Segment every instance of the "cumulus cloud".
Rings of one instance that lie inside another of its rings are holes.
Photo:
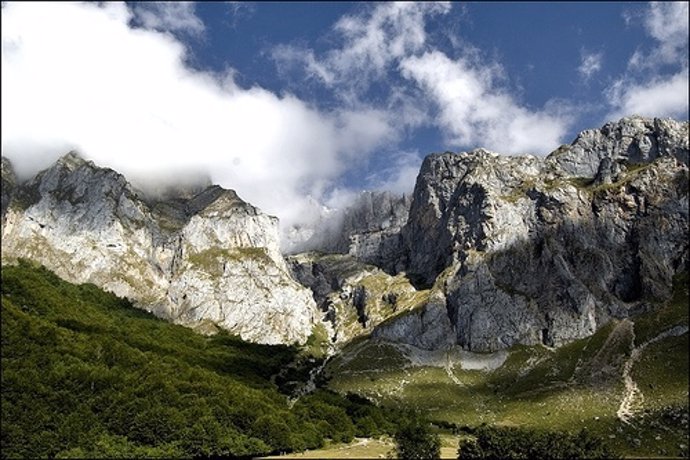
[[[451,7],[450,3],[402,2],[390,2],[376,5],[359,14],[343,16],[334,26],[333,30],[338,37],[340,45],[329,50],[322,56],[316,56],[313,50],[287,45],[277,47],[274,51],[274,57],[280,65],[300,65],[304,67],[308,75],[329,86],[345,84],[349,85],[366,86],[374,79],[382,76],[392,63],[401,58],[422,50],[426,40],[425,24],[427,17],[449,12]]]
[[[135,22],[140,24],[145,28],[161,31],[180,32],[192,35],[199,35],[203,33],[205,29],[203,22],[196,16],[194,3],[188,2],[165,1],[163,2],[137,2],[132,7]]]
[[[627,26],[642,26],[647,36],[653,39],[654,44],[650,47],[641,47],[637,49],[628,61],[628,68],[635,71],[652,69],[660,65],[669,64],[676,64],[684,58],[687,62],[688,42],[688,17],[690,13],[687,2],[650,2],[642,10],[626,10],[623,14],[623,18]]]
[[[181,171],[207,171],[214,182],[237,191],[246,200],[281,218],[284,229],[323,214],[322,204],[340,208],[360,192],[343,186],[343,175],[363,165],[388,164],[358,181],[369,187],[404,192],[412,190],[423,152],[398,152],[396,146],[418,127],[438,128],[451,149],[489,148],[504,153],[546,153],[562,141],[572,123],[573,112],[564,101],[551,101],[540,108],[527,106],[509,89],[510,77],[497,62],[484,59],[480,52],[454,34],[441,40],[455,39],[452,51],[440,51],[438,38],[446,32],[429,27],[431,18],[439,18],[451,11],[450,3],[389,3],[356,6],[357,12],[337,20],[325,42],[333,46],[321,51],[292,44],[277,46],[272,55],[282,71],[300,73],[300,79],[331,93],[324,104],[296,91],[276,93],[257,86],[249,88],[237,86],[231,66],[223,74],[196,70],[186,65],[189,49],[180,38],[203,37],[205,28],[192,3],[92,3],[3,3],[2,28],[2,149],[25,178],[73,147],[97,163],[120,171],[140,184]],[[651,4],[644,25],[656,48],[639,50],[638,59],[653,56],[667,68],[666,74],[654,74],[654,68],[633,68],[607,90],[612,114],[687,115],[687,4]],[[603,54],[583,55],[581,73],[587,77],[600,71]]]
[[[2,10],[2,149],[24,176],[46,166],[72,147],[100,165],[111,167],[144,184],[150,177],[169,176],[171,171],[206,169],[215,183],[237,190],[242,198],[281,218],[284,227],[300,221],[323,198],[354,157],[365,156],[394,135],[381,112],[353,108],[322,111],[290,94],[280,96],[259,87],[241,89],[232,80],[232,70],[222,76],[190,69],[184,65],[187,49],[174,35],[158,30],[201,30],[191,15],[191,6],[165,6],[155,21],[135,7],[105,2],[101,5],[92,3],[8,3]],[[137,17],[148,29],[131,27]]]
[[[571,121],[565,114],[550,110],[534,111],[520,105],[510,94],[496,86],[495,82],[501,78],[499,67],[477,65],[472,59],[464,58],[453,60],[440,51],[430,51],[421,56],[407,58],[401,62],[402,75],[416,82],[433,98],[439,109],[439,123],[453,144],[464,146],[480,146],[506,153],[547,153],[560,143]]]
[[[462,59],[453,60],[436,48],[426,32],[426,22],[432,17],[447,14],[451,8],[450,3],[383,3],[357,14],[345,16],[335,24],[336,46],[322,53],[294,45],[282,45],[273,49],[273,57],[282,71],[302,70],[311,79],[332,90],[345,103],[361,105],[360,97],[372,85],[385,80],[388,85],[387,99],[378,108],[383,120],[388,115],[388,124],[398,131],[425,125],[434,125],[441,129],[446,139],[457,147],[471,148],[477,146],[492,148],[503,153],[527,152],[532,153],[547,153],[562,140],[570,121],[568,116],[544,109],[536,111],[520,105],[507,91],[501,90],[499,84],[507,79],[500,65],[482,60],[479,51],[464,41],[461,46]],[[399,177],[413,177],[409,172]]]
[[[603,57],[603,53],[592,53],[582,52],[580,65],[577,70],[585,81],[589,80],[592,76],[601,70],[602,66]]]
[[[399,134],[392,125],[391,114],[384,110],[367,107],[362,107],[358,109],[342,109],[337,115],[337,141],[346,156],[355,158],[365,152],[370,152],[385,142],[394,142]]]
[[[673,63],[684,57],[687,63],[689,22],[689,4],[685,2],[651,2],[649,7],[644,24],[647,33],[658,42],[658,46],[651,55],[654,61],[665,63]]]
[[[296,75],[300,83],[306,79],[327,89],[342,106],[362,112],[376,113],[378,129],[390,140],[400,139],[405,131],[425,124],[429,115],[423,96],[399,84],[398,65],[400,60],[424,50],[427,44],[426,22],[431,17],[446,14],[452,9],[450,3],[431,3],[391,2],[360,6],[357,13],[341,17],[332,27],[331,47],[321,52],[296,44],[282,44],[274,47],[271,53],[279,72],[284,75]],[[376,86],[375,95],[369,90]]]
[[[688,101],[690,97],[688,87],[689,77],[687,68],[678,73],[666,78],[660,77],[638,84],[623,80],[617,82],[609,88],[607,94],[611,104],[616,109],[608,115],[610,120],[634,114],[650,117],[675,117],[683,119],[688,119]]]
[[[354,139],[373,148],[383,140],[390,145],[401,139],[406,132],[429,123],[429,106],[426,95],[413,86],[402,84],[399,73],[400,61],[424,50],[428,45],[426,22],[430,17],[447,14],[451,8],[450,3],[421,3],[399,2],[362,6],[356,14],[343,16],[332,27],[332,47],[321,52],[295,44],[282,44],[274,47],[271,53],[279,71],[284,75],[297,74],[300,83],[304,77],[329,90],[344,108],[339,121],[346,124],[358,120],[360,129],[352,128],[343,132],[357,134]],[[386,189],[401,193],[411,191],[421,159],[418,154],[396,153],[391,156],[391,167],[367,177],[366,181],[369,188]],[[338,206],[358,195],[359,191],[340,188],[332,191],[327,201],[328,206]],[[374,85],[383,85],[384,89],[372,99],[368,90]],[[349,142],[343,138],[343,145]]]
[[[615,119],[623,116],[635,114],[652,117],[677,117],[687,119],[689,114],[688,97],[689,77],[688,73],[689,25],[689,11],[687,2],[651,2],[642,16],[645,32],[654,40],[654,45],[649,49],[637,49],[630,59],[628,65],[629,71],[617,79],[604,91],[609,100],[610,110],[606,118]]]

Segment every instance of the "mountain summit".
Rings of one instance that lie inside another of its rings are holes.
[[[394,321],[378,332],[378,336],[431,348],[455,343],[473,351],[493,351],[517,344],[557,346],[590,335],[612,318],[622,318],[649,308],[649,301],[669,300],[673,276],[688,268],[688,122],[630,117],[580,134],[571,145],[560,147],[544,159],[527,156],[506,157],[481,149],[466,153],[428,155],[417,180],[407,225],[403,228],[408,276],[424,285],[431,285],[444,294],[420,310],[418,315]]]
[[[234,191],[212,185],[189,198],[185,192],[159,200],[149,199],[133,188],[123,176],[112,170],[98,167],[71,151],[52,166],[24,184],[17,185],[9,162],[3,159],[2,261],[25,257],[42,263],[67,280],[74,282],[90,282],[134,301],[136,305],[167,319],[210,332],[220,327],[238,334],[245,340],[263,343],[305,343],[315,322],[316,308],[310,292],[293,280],[279,250],[277,219],[267,215],[240,199]]]

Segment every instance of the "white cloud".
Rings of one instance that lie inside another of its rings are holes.
[[[636,84],[624,80],[620,80],[610,87],[607,94],[615,110],[608,115],[608,119],[614,119],[635,114],[650,117],[674,117],[682,119],[688,119],[688,101],[690,97],[688,87],[689,81],[687,67],[686,69],[668,78],[657,78],[647,82]]]
[[[329,86],[334,83],[335,77],[332,71],[324,64],[318,61],[314,54],[313,50],[304,49],[291,45],[286,45],[282,44],[275,47],[272,51],[272,56],[278,65],[278,71],[287,71],[297,67],[304,67],[310,77],[316,78],[323,83]]]
[[[546,110],[534,111],[520,105],[506,92],[499,89],[498,85],[507,79],[500,65],[482,60],[479,50],[462,41],[462,58],[454,62],[444,53],[435,49],[427,37],[426,22],[430,17],[449,13],[450,3],[382,3],[355,15],[345,16],[336,23],[333,30],[339,40],[338,45],[323,53],[293,45],[280,45],[272,52],[280,70],[302,69],[308,76],[332,90],[345,105],[362,106],[361,98],[373,82],[391,81],[385,99],[375,110],[388,128],[399,131],[424,125],[436,125],[443,130],[445,137],[460,147],[485,146],[506,153],[522,152],[547,153],[562,140],[570,118]],[[436,117],[433,108],[434,103],[440,108],[440,117]],[[389,133],[389,138],[395,138],[395,133]]]
[[[312,50],[291,46],[280,46],[275,49],[273,55],[279,65],[285,66],[298,65],[304,66],[308,74],[328,86],[339,85],[366,87],[374,78],[381,77],[393,62],[401,58],[422,50],[426,42],[425,21],[428,16],[447,13],[451,7],[450,3],[402,2],[381,3],[361,14],[344,16],[334,25],[334,31],[340,39],[341,45],[330,50],[322,56],[316,56]]]
[[[190,69],[184,65],[186,49],[172,34],[129,27],[134,14],[125,4],[72,3],[8,3],[2,11],[2,149],[23,176],[42,168],[72,147],[80,150],[84,156],[136,179],[164,176],[171,171],[207,169],[215,183],[236,190],[242,198],[281,218],[283,227],[302,220],[333,184],[354,158],[361,158],[394,137],[386,115],[376,110],[351,108],[323,112],[291,95],[279,96],[261,88],[241,89],[232,81],[232,70],[225,75],[215,75]],[[198,30],[191,22],[163,14],[160,28],[183,27]]]
[[[152,30],[176,32],[183,32],[193,35],[200,35],[205,29],[203,22],[195,15],[195,4],[190,2],[162,1],[164,2],[140,2],[134,3],[132,7],[135,21],[139,23],[144,27]]]
[[[592,76],[601,70],[602,66],[603,57],[603,53],[589,53],[583,52],[581,58],[581,63],[579,67],[578,66],[578,71],[585,81],[589,80]]]
[[[439,107],[438,122],[451,141],[459,146],[484,147],[503,153],[547,153],[560,143],[569,123],[568,116],[551,110],[533,111],[519,105],[511,95],[494,86],[500,76],[496,66],[480,66],[468,59],[452,60],[441,51],[431,51],[419,57],[410,57],[401,62],[402,75],[414,81],[424,89]]]
[[[610,120],[634,114],[651,117],[675,117],[687,119],[689,110],[688,99],[689,76],[688,71],[688,51],[689,11],[687,2],[651,2],[641,17],[646,33],[654,39],[654,45],[650,50],[637,49],[628,61],[628,72],[604,90],[611,108],[606,119]]]
[[[254,15],[256,11],[256,4],[244,1],[229,1],[224,4],[228,7],[230,24],[234,29],[240,21],[247,19]]]
[[[356,110],[340,110],[337,121],[337,141],[346,155],[353,157],[359,156],[364,152],[370,152],[384,143],[394,141],[398,134],[391,124],[390,113],[372,108],[363,107]]]
[[[664,64],[677,64],[688,59],[689,8],[687,2],[651,2],[646,5],[645,9],[632,11],[628,9],[622,16],[627,26],[641,24],[648,36],[654,39],[654,44],[650,49],[638,48],[628,61],[628,68],[634,71],[649,70]]]
[[[653,57],[657,57],[662,63],[673,63],[684,57],[687,63],[689,20],[689,4],[686,2],[651,2],[646,16],[644,25],[649,35],[659,42],[659,46],[652,54]]]
[[[329,53],[328,62],[340,75],[346,78],[355,75],[372,72],[379,75],[391,61],[420,50],[425,43],[426,35],[424,28],[426,15],[447,13],[450,9],[450,3],[416,3],[401,2],[383,4],[374,9],[369,17],[346,16],[340,19],[334,29],[341,33],[347,46],[338,50],[333,50]]]

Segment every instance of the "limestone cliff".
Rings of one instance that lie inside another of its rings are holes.
[[[175,322],[209,331],[219,327],[238,334],[246,340],[262,343],[304,343],[311,333],[317,312],[311,293],[292,278],[279,249],[277,219],[266,215],[240,199],[234,191],[212,186],[196,194],[183,193],[160,200],[146,199],[115,171],[99,167],[72,152],[26,183],[12,189],[5,204],[5,180],[12,181],[11,166],[3,160],[3,205],[2,254],[3,262],[22,257],[40,262],[67,280],[74,282],[90,282],[134,301],[136,305]]]
[[[342,238],[346,241],[341,241],[340,252],[348,253],[360,261],[376,265],[390,272],[399,271],[403,268],[400,264],[402,247],[401,229],[406,224],[411,203],[411,197],[403,195],[397,196],[389,192],[364,192],[358,198],[344,213],[342,229]]]
[[[453,331],[453,341],[472,351],[493,351],[520,343],[556,346],[591,334],[612,317],[625,317],[649,307],[647,301],[668,299],[673,275],[688,268],[688,123],[631,117],[579,135],[570,146],[563,146],[545,158],[503,156],[480,149],[467,153],[430,155],[424,161],[415,188],[408,222],[402,231],[407,253],[407,275],[420,286],[433,286],[440,296],[416,313],[416,319],[404,318],[376,330],[374,335],[429,348],[444,341],[420,341],[420,330]]]
[[[137,305],[176,322],[209,331],[224,328],[260,343],[304,343],[311,334],[338,345],[364,334],[434,350],[457,344],[470,351],[493,351],[519,344],[557,346],[590,335],[612,318],[625,318],[670,297],[673,276],[688,269],[688,122],[631,117],[580,134],[570,145],[562,146],[547,157],[503,156],[480,148],[471,152],[434,154],[424,159],[412,198],[367,191],[338,216],[338,224],[313,237],[314,249],[338,254],[308,253],[291,256],[287,265],[279,250],[277,220],[240,199],[235,192],[215,186],[168,188],[154,197],[135,190],[122,175],[69,154],[25,184],[18,184],[9,162],[2,161],[2,261],[24,257],[39,261],[69,281],[93,283],[135,301]]]
[[[0,220],[4,225],[4,220],[7,209],[13,197],[16,190],[16,184],[17,180],[12,166],[9,160],[3,157],[1,158],[1,186],[0,193],[1,195]]]
[[[360,262],[354,256],[347,254],[322,254],[310,252],[288,257],[288,263],[295,277],[298,281],[312,290],[315,300],[322,311],[323,319],[329,323],[330,341],[337,346],[344,344],[358,336],[368,334],[384,322],[400,316],[427,303],[429,296],[429,291],[415,289],[404,275],[400,274],[393,276],[374,266]]]

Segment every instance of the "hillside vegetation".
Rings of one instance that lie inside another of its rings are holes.
[[[46,269],[21,260],[18,266],[2,266],[2,458],[86,457],[91,458],[251,456],[318,448],[327,440],[346,443],[356,436],[370,436],[394,432],[397,411],[385,411],[354,395],[345,397],[322,389],[293,401],[271,380],[280,370],[299,359],[296,347],[252,345],[224,333],[208,337],[159,319],[90,284],[74,285],[63,281]]]
[[[341,447],[359,436],[354,448],[365,458],[393,451],[391,440],[410,419],[420,416],[433,421],[443,440],[442,455],[456,456],[458,438],[467,456],[492,455],[492,448],[530,453],[556,440],[568,440],[583,457],[607,456],[608,448],[621,456],[687,456],[688,404],[688,309],[687,274],[676,279],[674,300],[652,311],[625,321],[614,321],[592,336],[557,349],[519,346],[506,352],[482,355],[456,351],[424,352],[413,347],[363,338],[355,341],[327,363],[325,375],[329,387],[295,399],[289,392],[310,375],[305,363],[319,363],[296,347],[251,345],[225,333],[208,336],[165,322],[90,284],[74,285],[27,261],[2,268],[2,458],[248,457],[311,450],[319,457],[351,456],[355,451]]]
[[[688,456],[688,277],[685,273],[675,278],[673,299],[644,314],[620,321],[613,321],[591,336],[558,348],[516,346],[505,352],[486,354],[472,354],[456,349],[445,351],[427,352],[409,346],[371,339],[356,341],[328,363],[326,369],[330,388],[343,393],[357,392],[386,407],[404,407],[418,411],[446,430],[456,433],[470,433],[482,425],[529,430],[538,437],[540,432],[553,431],[570,432],[573,436],[583,429],[602,440],[619,455],[638,457]]]

